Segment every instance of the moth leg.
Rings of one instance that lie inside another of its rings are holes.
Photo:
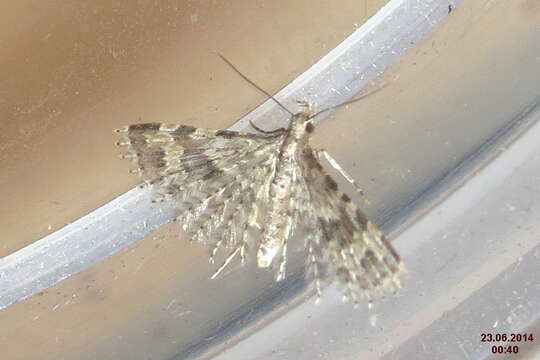
[[[286,240],[283,244],[282,248],[282,252],[280,260],[279,269],[276,277],[276,281],[280,281],[284,279],[286,274],[286,254],[287,248],[287,244]]]
[[[300,113],[301,112],[310,116],[312,116],[316,111],[315,104],[308,102],[310,101],[302,100],[298,100],[296,101],[300,109]]]
[[[222,246],[224,239],[222,238],[220,238],[215,244],[211,252],[211,255],[209,261],[212,264],[214,264],[215,260],[215,258],[219,250]]]
[[[347,181],[353,185],[363,200],[366,204],[370,204],[369,199],[365,195],[364,191],[359,187],[355,181],[339,164],[326,150],[322,149],[317,149],[313,151],[320,160],[323,155],[330,165],[342,175]]]
[[[247,226],[244,228],[246,229],[243,234],[242,237],[242,239],[240,247],[240,257],[242,267],[246,262],[247,240]]]
[[[237,247],[234,251],[232,251],[222,264],[214,273],[211,277],[212,280],[219,276],[221,273],[236,256],[241,250],[241,247]]]

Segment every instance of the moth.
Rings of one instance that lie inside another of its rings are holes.
[[[165,199],[176,202],[178,213],[176,220],[192,240],[212,245],[210,262],[214,262],[220,250],[229,249],[226,258],[213,275],[213,280],[236,258],[244,265],[249,253],[254,253],[257,266],[261,268],[276,268],[276,281],[285,279],[288,241],[301,240],[306,253],[306,275],[312,280],[318,299],[321,295],[322,277],[327,274],[334,275],[342,286],[344,298],[356,302],[363,295],[370,303],[374,296],[388,290],[396,291],[401,285],[400,276],[402,265],[399,256],[381,232],[345,193],[340,190],[335,180],[326,172],[321,163],[324,158],[355,186],[355,182],[325,150],[311,148],[310,140],[315,128],[313,121],[316,114],[313,104],[299,101],[300,111],[291,117],[288,127],[266,132],[252,124],[259,134],[222,130],[212,130],[177,124],[149,123],[131,125],[115,130],[121,136],[117,144],[124,150],[121,157],[133,161],[133,169],[155,193],[157,201]]]

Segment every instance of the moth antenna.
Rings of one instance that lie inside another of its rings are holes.
[[[246,81],[277,104],[284,110],[292,116],[294,116],[294,113],[293,113],[277,100],[275,97],[255,83],[255,82],[251,80],[245,75],[241,72],[226,58],[222,55],[222,54],[218,53],[216,54],[228,65],[240,76]]]
[[[337,105],[332,106],[319,111],[307,119],[308,121],[314,118],[322,113],[344,106],[357,102],[364,99],[365,98],[374,94],[385,88],[388,84],[386,83],[377,88],[356,98],[346,101]]]

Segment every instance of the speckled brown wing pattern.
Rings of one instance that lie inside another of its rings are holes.
[[[369,301],[386,289],[394,291],[401,287],[400,276],[402,265],[398,255],[378,228],[366,218],[362,212],[348,196],[340,191],[337,184],[331,176],[327,174],[310,148],[306,148],[303,155],[302,169],[310,198],[310,204],[306,221],[313,224],[317,230],[312,232],[308,237],[306,245],[312,257],[309,262],[311,272],[315,277],[321,263],[326,265],[330,274],[335,274],[343,288],[345,297],[356,303],[359,296],[364,296]]]
[[[193,241],[201,241],[213,245],[211,252],[212,263],[220,249],[227,248],[232,249],[224,264],[218,270],[218,274],[236,255],[244,262],[249,243],[248,231],[250,227],[260,228],[265,205],[270,201],[267,199],[269,183],[276,165],[282,134],[260,135],[223,130],[216,131],[175,124],[146,123],[127,126],[117,130],[121,137],[116,144],[125,150],[121,157],[132,161],[133,171],[156,193],[156,202],[168,198],[176,202],[179,212],[177,220]]]

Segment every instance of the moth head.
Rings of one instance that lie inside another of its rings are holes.
[[[314,133],[313,132],[315,128],[314,123],[313,125],[313,121],[308,120],[305,124],[305,128],[306,132],[310,133]]]
[[[310,121],[316,112],[316,108],[315,104],[307,101],[301,100],[303,101],[297,101],[297,103],[299,107],[299,113],[296,115],[304,120],[303,121]]]
[[[316,112],[316,108],[314,104],[306,101],[297,101],[299,108],[299,112],[295,115],[293,119],[294,127],[299,130],[301,135],[304,131],[311,134],[314,130],[314,126],[313,122],[314,116]]]

